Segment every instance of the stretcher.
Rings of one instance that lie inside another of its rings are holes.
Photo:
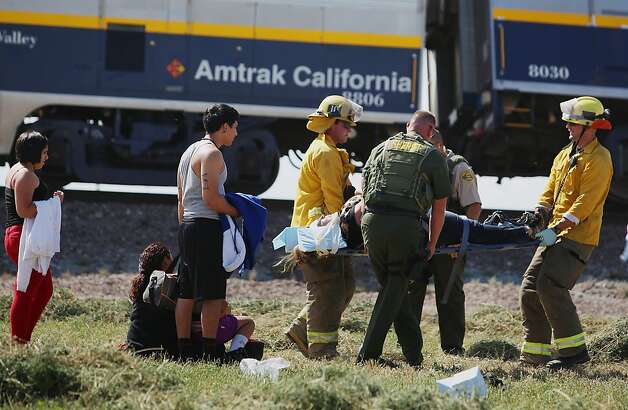
[[[439,248],[434,252],[438,254],[446,254],[457,253],[458,257],[455,262],[445,291],[441,301],[442,304],[447,304],[452,289],[457,277],[463,275],[464,265],[464,255],[469,252],[488,251],[499,251],[539,246],[540,241],[536,240],[522,243],[498,244],[475,244],[469,243],[470,222],[467,218],[463,218],[463,230],[460,244],[447,246]]]
[[[457,277],[463,274],[464,260],[463,256],[467,253],[472,252],[502,251],[534,247],[538,246],[541,241],[537,240],[531,240],[527,242],[515,243],[485,244],[469,243],[470,223],[468,219],[463,218],[463,228],[460,243],[438,247],[435,251],[435,254],[458,254],[444,294],[441,303],[446,304]],[[331,234],[326,238],[321,238],[318,240],[308,240],[309,245],[316,244],[315,249],[305,249],[305,251],[328,250],[340,255],[349,256],[368,256],[364,251],[348,249],[344,241],[340,239],[335,241],[329,238],[338,238],[339,232],[339,228],[327,228],[325,232]],[[319,232],[321,228],[292,228],[285,228],[273,241],[274,249],[278,249],[285,246],[287,253],[300,244],[300,235],[311,230],[314,232]],[[408,272],[412,271],[420,263],[425,263],[425,256],[419,255],[416,259],[411,261],[408,265]],[[332,249],[330,243],[334,244]]]
[[[437,247],[434,254],[465,254],[471,252],[504,251],[524,248],[535,247],[539,245],[541,241],[539,240],[531,240],[526,242],[514,243],[486,244],[469,243],[470,221],[463,217],[463,230],[460,243]],[[362,251],[349,250],[349,249],[344,248],[339,250],[339,254],[351,256],[366,256],[366,253]]]

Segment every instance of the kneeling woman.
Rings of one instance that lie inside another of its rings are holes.
[[[149,355],[162,352],[171,357],[179,357],[174,311],[163,309],[143,301],[143,294],[149,283],[151,274],[156,270],[160,270],[170,274],[173,269],[173,259],[170,252],[166,246],[158,241],[146,246],[139,259],[138,274],[132,281],[129,297],[133,304],[130,320],[131,321],[127,336],[127,347],[136,353],[142,355]],[[225,303],[219,323],[217,342],[223,344],[231,340],[231,346],[225,357],[225,361],[232,361],[247,357],[261,358],[263,347],[260,342],[249,342],[255,327],[253,319],[246,317],[231,315],[230,307]],[[201,350],[200,323],[196,317],[197,322],[193,322],[193,328],[197,329],[198,349]]]

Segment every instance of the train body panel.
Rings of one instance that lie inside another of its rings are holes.
[[[136,70],[129,67],[125,70],[106,69],[106,58],[128,61],[128,56],[113,57],[102,51],[106,43],[104,30],[96,30],[4,25],[3,31],[18,38],[33,38],[36,45],[31,49],[25,45],[0,47],[0,60],[20,62],[8,65],[0,78],[0,89],[10,91],[22,91],[59,94],[74,94],[172,100],[203,101],[209,100],[243,104],[293,108],[298,107],[311,109],[325,96],[331,93],[371,93],[374,100],[365,102],[366,114],[379,112],[397,113],[396,119],[402,118],[416,106],[417,67],[419,62],[418,49],[410,49],[356,46],[304,44],[289,42],[147,34],[136,51],[144,53],[144,42],[150,45],[145,49],[144,64]]]
[[[443,2],[429,2],[427,11],[426,46],[435,55],[438,87],[436,107],[446,139],[451,147],[468,157],[479,174],[504,177],[528,175],[546,175],[558,150],[568,142],[559,107],[559,102],[581,95],[592,95],[601,99],[607,108],[611,109],[614,128],[611,132],[599,132],[600,141],[612,152],[614,168],[614,181],[611,191],[612,197],[628,203],[628,36],[628,3],[622,0],[477,0],[472,5],[462,0],[447,0]]]
[[[628,3],[607,4],[612,9],[602,8],[600,2],[593,2],[597,7],[591,11],[587,1],[560,2],[545,2],[559,10],[539,10],[540,1],[531,9],[499,7],[509,2],[495,0],[492,12],[495,63],[494,70],[494,89],[549,94],[576,95],[591,94],[603,98],[625,98],[628,93],[628,31],[623,27],[628,26]],[[595,14],[597,12],[614,14]]]
[[[143,147],[169,140],[182,148],[192,135],[149,137],[144,118],[157,115],[151,111],[199,112],[210,103],[223,102],[234,105],[252,123],[269,126],[268,117],[278,121],[300,118],[303,122],[326,94],[342,94],[365,106],[364,121],[374,126],[406,121],[408,115],[420,105],[419,83],[424,14],[422,0],[398,0],[382,5],[371,0],[357,4],[344,0],[326,0],[315,6],[306,1],[268,0],[247,1],[155,0],[60,0],[8,0],[0,6],[0,61],[10,61],[0,78],[0,157],[6,158],[11,150],[15,134],[26,115],[39,120],[35,125],[52,132],[57,126],[69,127],[68,118],[88,123],[83,129],[101,124],[114,152],[92,156],[103,160],[98,164],[76,164],[76,157],[92,161],[89,155],[72,155],[76,148],[82,153],[91,150],[89,139],[70,135],[76,131],[56,130],[73,148],[67,150],[64,169],[80,180],[95,182],[119,182],[125,172],[139,174],[137,170],[109,164],[111,156],[118,161],[122,155],[117,143],[130,146],[124,160],[129,164],[139,159]],[[271,139],[267,145],[284,147],[280,137],[253,126],[248,129],[259,138]],[[299,147],[305,146],[309,136],[304,129],[296,139]],[[135,181],[154,183],[162,178],[155,173],[155,178],[128,178]],[[164,114],[162,118],[187,120],[187,116]],[[274,129],[291,128],[293,124],[274,124]],[[169,124],[172,129],[197,127]],[[109,166],[120,169],[108,173],[104,171]]]

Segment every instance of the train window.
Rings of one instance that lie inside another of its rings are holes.
[[[106,36],[106,51],[105,66],[106,70],[115,71],[122,71],[143,72],[145,65],[145,27],[141,25],[113,24],[109,24]]]

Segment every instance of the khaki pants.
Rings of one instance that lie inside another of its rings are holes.
[[[560,238],[556,244],[550,247],[538,247],[527,270],[524,275],[520,292],[520,304],[523,317],[524,339],[522,354],[539,360],[550,356],[550,344],[553,336],[559,350],[559,357],[569,357],[586,350],[584,335],[579,318],[569,292],[573,287],[584,269],[594,247],[563,238]]]
[[[350,257],[334,256],[328,256],[314,259],[300,265],[304,273],[307,291],[307,303],[291,325],[290,330],[298,335],[308,345],[309,357],[313,358],[335,354],[338,341],[338,331],[342,314],[352,299],[355,289],[355,280]]]

